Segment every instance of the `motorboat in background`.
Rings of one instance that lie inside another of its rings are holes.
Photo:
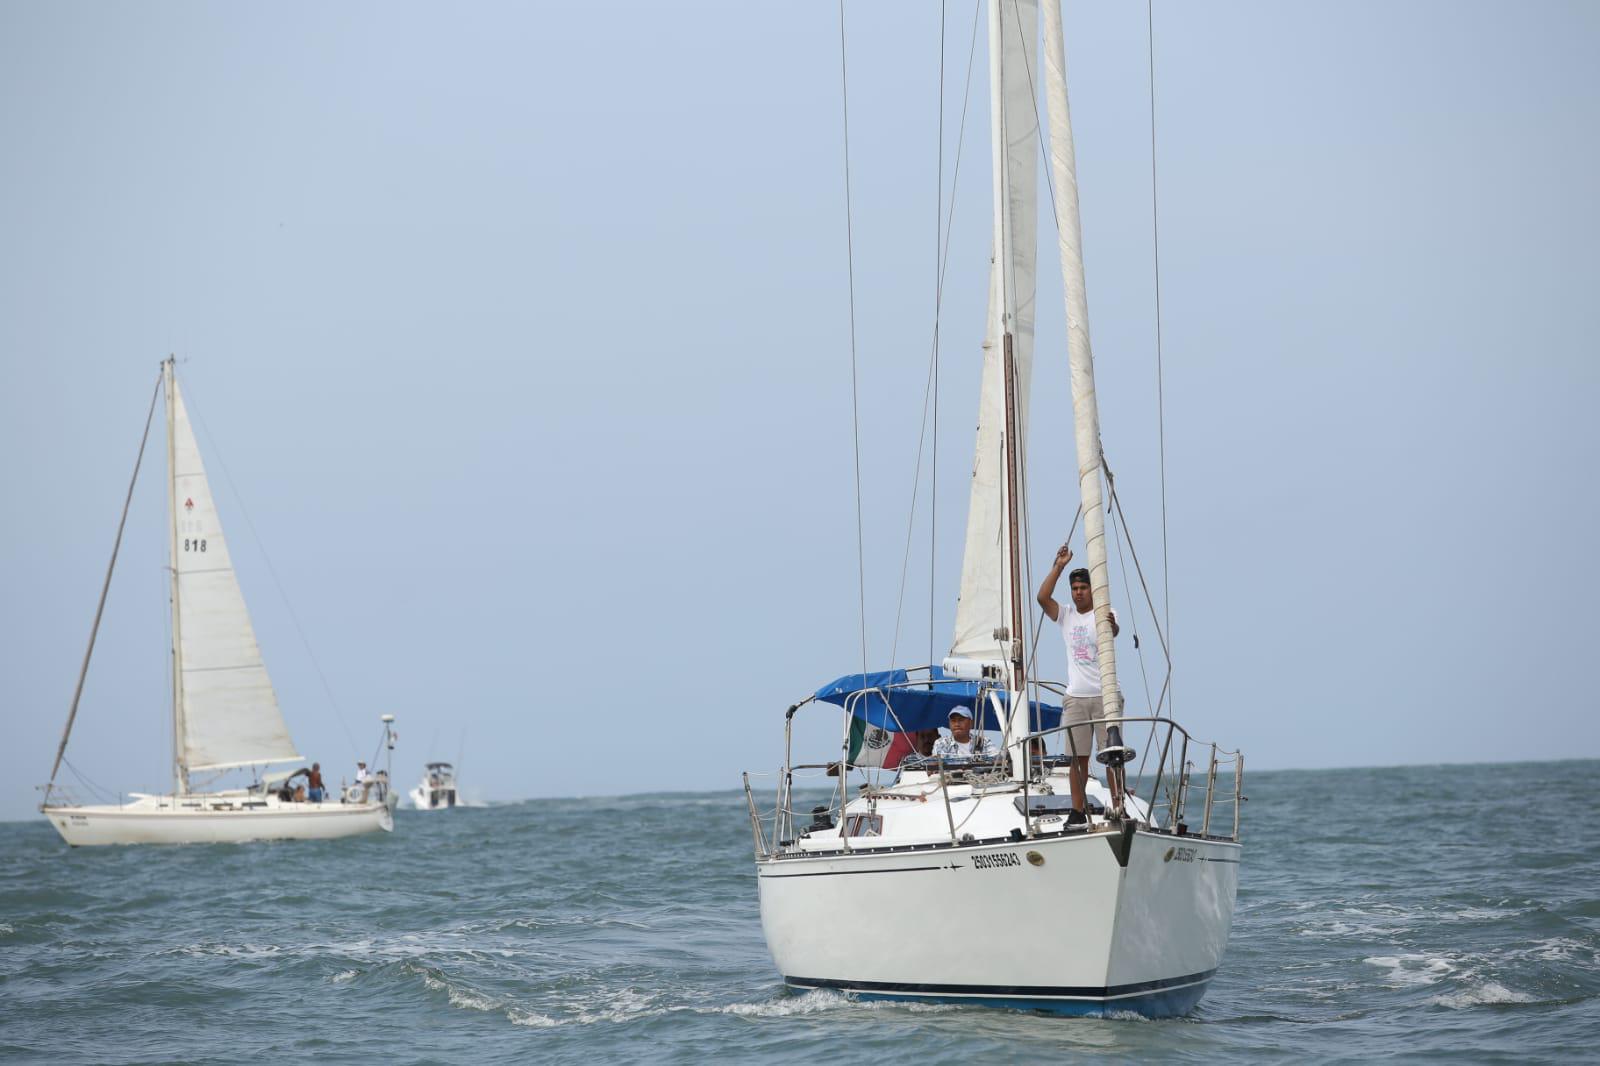
[[[190,420],[169,359],[164,360],[96,615],[67,722],[40,810],[69,845],[230,842],[270,839],[325,839],[392,830],[391,808],[376,797],[305,802],[259,775],[248,787],[214,790],[194,787],[194,776],[208,773],[214,782],[226,772],[305,762],[289,735],[236,576]],[[132,793],[129,803],[90,805],[75,803],[56,782],[76,716],[158,396],[166,396],[169,514],[173,764],[174,786],[171,794]],[[384,736],[392,742],[391,716],[384,715]],[[286,780],[296,772],[275,775]]]
[[[409,792],[414,809],[425,811],[456,807],[458,801],[455,769],[449,762],[428,762],[421,782]]]

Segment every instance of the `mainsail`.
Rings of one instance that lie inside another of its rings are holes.
[[[1011,625],[1010,552],[1006,530],[1005,451],[1026,441],[1028,397],[1033,349],[1036,279],[1038,119],[1035,86],[1039,74],[1037,42],[1039,22],[1037,0],[1010,0],[990,6],[992,123],[995,153],[996,214],[976,448],[959,597],[951,656],[993,661],[1011,659],[1010,653],[995,636],[995,629]],[[1011,333],[1017,397],[1017,442],[1005,441],[1005,396],[1003,336]]]
[[[179,725],[178,761],[185,771],[215,769],[299,759],[280,711],[228,553],[217,511],[187,412],[174,378],[167,376],[171,409],[175,590],[177,606],[175,624],[179,639],[177,714]]]

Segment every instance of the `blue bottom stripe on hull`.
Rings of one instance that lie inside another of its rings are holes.
[[[1187,1013],[1198,1004],[1216,970],[1166,979],[1110,987],[942,985],[783,977],[790,987],[844,991],[868,1000],[931,1001],[1046,1012],[1078,1016],[1100,1016],[1123,1012],[1149,1017],[1173,1017]]]

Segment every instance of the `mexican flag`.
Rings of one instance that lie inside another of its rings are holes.
[[[911,753],[912,747],[909,733],[891,732],[869,724],[859,717],[852,717],[850,730],[848,764],[857,767],[881,767],[887,769],[896,768],[904,756]]]

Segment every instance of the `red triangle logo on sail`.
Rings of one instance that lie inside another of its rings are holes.
[[[194,504],[192,498],[187,498],[184,504],[186,511],[192,511]]]

